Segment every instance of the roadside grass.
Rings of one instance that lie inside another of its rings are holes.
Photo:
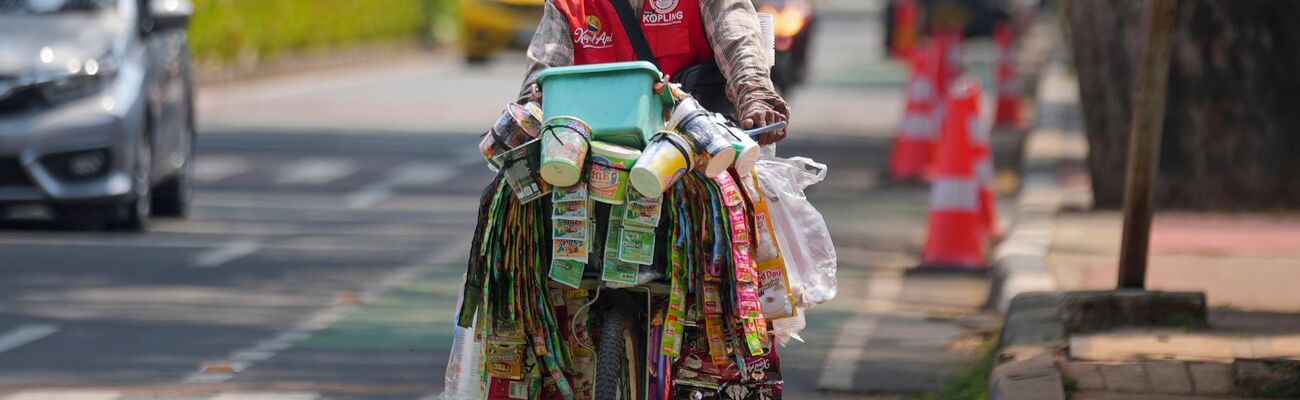
[[[989,381],[997,351],[996,335],[987,335],[975,347],[982,356],[977,360],[965,366],[949,377],[945,382],[944,387],[941,391],[922,397],[928,400],[986,400],[990,399],[989,388]]]
[[[190,41],[195,57],[201,65],[217,65],[254,62],[297,51],[313,51],[385,42],[441,37],[449,28],[444,25],[454,24],[455,0],[194,0],[195,13],[189,31]]]

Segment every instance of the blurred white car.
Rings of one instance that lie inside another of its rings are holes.
[[[144,228],[150,214],[181,216],[187,212],[194,137],[193,90],[186,30],[192,7],[188,0],[0,0],[0,209],[8,214],[15,210],[36,208],[51,211],[55,217],[80,224],[137,230]]]

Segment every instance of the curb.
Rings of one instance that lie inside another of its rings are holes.
[[[1022,294],[1010,302],[1005,324],[999,336],[999,348],[990,378],[990,400],[1065,400],[1065,380],[1057,366],[1059,356],[1066,344],[1064,325],[1059,317],[1062,295],[1058,293],[1035,292]]]
[[[994,252],[993,275],[990,303],[999,311],[1008,312],[1013,298],[1022,293],[1053,291],[1057,289],[1056,281],[1048,267],[1046,258],[1053,242],[1056,215],[1063,210],[1091,208],[1091,196],[1085,165],[1087,146],[1078,126],[1079,103],[1077,81],[1061,60],[1063,54],[1053,54],[1043,69],[1036,86],[1038,125],[1029,133],[1024,150],[1023,184],[1016,203],[1014,223]]]
[[[1063,210],[1071,207],[1090,208],[1091,194],[1083,188],[1088,180],[1065,174],[1087,170],[1077,166],[1083,162],[1087,148],[1078,127],[1079,99],[1077,82],[1065,65],[1060,30],[1052,20],[1036,22],[1034,29],[1042,56],[1030,85],[1034,93],[1037,124],[1028,134],[1024,144],[1022,186],[1015,205],[1013,223],[993,253],[993,276],[989,298],[990,304],[1006,315],[989,384],[990,398],[996,400],[1065,400],[1066,379],[1056,365],[1066,345],[1064,324],[1059,313],[1062,297],[1056,290],[1057,282],[1046,261],[1056,232],[1056,215]]]

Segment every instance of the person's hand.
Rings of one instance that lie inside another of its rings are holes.
[[[779,122],[788,120],[787,116],[775,110],[765,107],[755,107],[746,111],[741,120],[742,127],[745,129],[752,129],[764,127]],[[760,135],[756,138],[760,145],[769,145],[783,140],[786,136],[786,129],[781,129]]]
[[[537,84],[531,84],[531,96],[532,100],[540,105],[542,101],[542,92],[540,88]]]
[[[662,80],[653,84],[653,93],[656,95],[661,95],[666,88],[667,88],[667,84],[669,77],[668,75],[665,75],[663,80]]]

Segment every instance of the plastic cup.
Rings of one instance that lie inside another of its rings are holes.
[[[630,171],[641,155],[641,151],[626,147],[597,141],[593,141],[590,146],[591,156],[591,165],[588,177],[589,196],[594,200],[610,204],[622,204],[625,199],[630,177]]]
[[[540,120],[529,107],[510,103],[492,128],[491,134],[496,142],[505,149],[512,149],[537,137],[542,127]]]
[[[730,136],[734,139],[733,144],[736,153],[735,166],[738,172],[742,174],[747,174],[752,171],[761,155],[759,144],[738,128],[729,128]]]
[[[688,120],[683,130],[695,140],[698,149],[702,150],[708,160],[700,163],[706,177],[713,178],[726,171],[732,164],[736,157],[736,151],[730,139],[725,126],[716,123],[703,114]]]
[[[641,157],[631,171],[630,181],[633,188],[640,193],[649,198],[658,198],[678,179],[694,166],[694,151],[689,142],[672,131],[662,131],[656,135],[654,140],[644,150]]]
[[[670,120],[670,126],[675,127],[694,143],[697,149],[702,151],[706,157],[699,163],[705,175],[710,178],[716,177],[730,167],[735,158],[735,150],[730,140],[726,126],[717,122],[695,99],[688,98],[679,103]]]
[[[588,143],[591,133],[590,127],[580,119],[562,116],[548,119],[542,132],[542,157],[540,171],[543,180],[554,186],[561,187],[569,187],[579,182],[588,150]]]
[[[482,138],[478,147],[485,160],[488,161],[489,168],[494,172],[498,171],[499,167],[493,163],[493,158],[500,152],[498,147],[496,146],[494,138],[492,134],[486,134]]]

